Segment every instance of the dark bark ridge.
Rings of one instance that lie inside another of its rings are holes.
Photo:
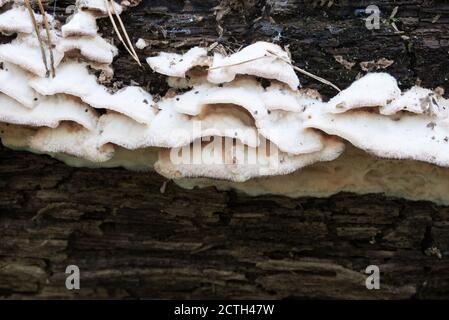
[[[415,202],[375,195],[340,194],[326,199],[310,198],[291,199],[279,196],[250,197],[241,193],[217,191],[213,188],[198,190],[183,190],[170,182],[163,189],[164,179],[154,173],[137,173],[119,169],[99,169],[71,168],[49,157],[8,150],[2,147],[0,155],[0,297],[71,298],[75,297],[94,298],[306,298],[444,298],[449,296],[449,209],[426,202]],[[222,1],[217,13],[226,13],[218,21],[212,11],[221,3],[214,1],[145,1],[124,14],[126,26],[134,42],[141,37],[152,44],[139,52],[141,60],[162,50],[182,52],[195,45],[208,45],[217,42],[232,49],[257,40],[277,40],[288,47],[297,65],[325,78],[344,88],[363,71],[358,63],[385,58],[395,62],[384,70],[396,77],[403,88],[408,88],[420,79],[423,87],[433,88],[441,85],[448,92],[449,4],[443,1],[373,1],[380,7],[384,21],[380,30],[367,30],[359,12],[368,5],[363,1],[337,1],[330,7],[314,7],[312,1]],[[163,79],[147,68],[139,69],[121,46],[120,55],[114,64],[116,80],[126,85],[134,81],[147,88],[150,92],[163,94],[167,88]],[[381,269],[381,290],[366,290],[364,269],[373,263]],[[81,270],[81,290],[70,291],[65,288],[66,266],[76,264]],[[301,76],[304,86],[316,88],[327,97],[335,95],[334,90]],[[57,1],[56,12],[61,17],[70,1]],[[356,65],[348,69],[334,58],[339,55]],[[104,33],[113,37],[107,18],[100,23]],[[395,21],[388,18],[395,5],[399,7]],[[405,33],[395,34],[392,22]]]

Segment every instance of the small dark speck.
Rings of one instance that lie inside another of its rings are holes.
[[[257,115],[258,113],[257,109],[255,112],[254,110],[254,115]]]
[[[88,111],[88,109],[85,109],[86,114]]]
[[[432,103],[438,107],[439,107],[439,106],[435,98],[433,96],[431,99]]]
[[[431,139],[434,140],[435,140],[435,136],[432,136]]]
[[[199,92],[200,91],[195,91],[194,94],[198,94]]]
[[[34,101],[37,101],[39,99],[36,97],[35,96]]]
[[[148,104],[148,100],[146,98],[145,100],[144,98],[143,103]]]
[[[431,122],[429,122],[426,127],[427,127],[433,130],[435,128],[436,124],[437,123]]]
[[[176,97],[176,101],[179,101],[181,99],[177,98]]]
[[[219,88],[223,87],[223,84],[219,84],[218,87],[221,87]]]
[[[448,142],[449,140],[449,138],[446,136],[444,139],[445,142]]]
[[[271,83],[272,82],[266,79],[260,79],[260,83],[263,88],[265,89],[269,87],[270,87]]]
[[[271,110],[267,110],[267,113],[270,114],[271,114]]]

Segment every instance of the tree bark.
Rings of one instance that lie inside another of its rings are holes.
[[[8,298],[366,298],[383,299],[414,298],[449,298],[449,207],[376,195],[339,194],[328,198],[290,198],[279,196],[252,197],[236,192],[220,192],[213,188],[186,191],[169,182],[164,189],[165,178],[153,173],[137,173],[119,169],[97,169],[71,168],[49,157],[0,148],[0,296]],[[330,7],[299,0],[222,1],[200,0],[180,1],[146,0],[122,15],[133,42],[142,37],[152,44],[144,50],[138,50],[141,60],[160,51],[182,52],[195,45],[210,45],[216,42],[231,50],[258,40],[276,41],[289,48],[296,65],[329,80],[343,88],[367,70],[390,72],[405,89],[419,81],[423,87],[434,88],[439,86],[449,91],[449,3],[442,1],[335,1]],[[125,84],[137,83],[153,93],[163,94],[167,89],[164,78],[151,72],[148,66],[138,67],[121,46],[120,54],[114,63],[115,81]],[[370,4],[378,4],[383,18],[379,30],[367,30],[361,11]],[[65,288],[66,266],[74,264],[81,270],[81,289],[70,291]],[[367,290],[365,268],[370,265],[379,265],[381,273],[381,290]],[[334,90],[309,78],[301,77],[303,86],[318,89],[326,99],[336,94]],[[57,1],[56,6],[48,3],[47,9],[62,18],[70,1]],[[108,18],[99,22],[104,35],[114,38]],[[389,18],[396,5],[398,9],[395,17]]]

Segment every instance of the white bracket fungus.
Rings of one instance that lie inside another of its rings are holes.
[[[291,64],[285,61],[291,62],[290,58],[286,52],[277,45],[266,42],[257,42],[253,44],[242,49],[242,50],[227,57],[223,57],[221,54],[215,53],[213,63],[209,70],[208,77],[208,81],[218,84],[233,81],[236,75],[249,75],[269,79],[274,79],[289,85],[292,90],[296,90],[300,84],[297,76]]]
[[[67,94],[78,97],[84,102],[97,109],[105,109],[115,111],[126,115],[140,123],[149,123],[155,115],[155,108],[152,96],[141,88],[134,86],[127,87],[113,94],[108,91],[107,88],[99,84],[95,76],[89,73],[87,64],[73,60],[61,64],[57,69],[55,78],[46,78],[34,77],[29,81],[29,85],[35,90],[43,95]]]
[[[443,166],[449,166],[449,124],[446,119],[448,112],[443,112],[448,104],[447,100],[440,98],[436,99],[430,91],[414,88],[401,95],[394,78],[386,74],[370,74],[353,83],[350,87],[344,90],[329,102],[325,110],[309,108],[306,113],[305,125],[310,128],[320,129],[329,134],[338,136],[350,142],[357,147],[380,157],[398,159],[410,159],[424,161]],[[365,89],[366,102],[364,103],[360,89]],[[393,113],[393,111],[407,110],[412,112]],[[385,93],[381,89],[383,80],[385,84]],[[428,110],[434,110],[433,112],[425,114]],[[371,89],[373,94],[366,95]],[[371,111],[367,111],[366,107],[370,107]]]
[[[44,126],[54,128],[58,126],[61,121],[73,121],[91,130],[95,128],[98,118],[97,114],[90,106],[82,104],[72,99],[62,96],[53,96],[48,98],[44,98],[39,101],[33,109],[24,107],[16,101],[0,93],[0,121],[6,123],[17,124],[40,127]]]
[[[152,57],[147,58],[147,62],[152,69],[156,72],[169,76],[176,77],[185,78],[187,71],[195,67],[200,66],[209,66],[210,62],[205,48],[194,47],[182,55],[173,53],[169,53],[161,52],[158,56]]]
[[[36,127],[30,127],[21,125],[17,125],[1,122],[0,123],[0,137],[3,145],[14,150],[24,150],[31,151],[29,145],[29,139],[34,135],[36,131]]]
[[[38,43],[34,43],[34,41],[25,37],[19,37],[10,43],[0,45],[0,60],[14,64],[23,69],[40,77],[45,77],[47,74],[47,70],[42,60],[42,53]],[[54,56],[54,66],[57,67],[62,60],[64,55],[57,50],[53,50]],[[47,66],[51,63],[49,54],[46,55],[47,61]],[[43,49],[48,53],[48,48]]]
[[[50,155],[73,166],[104,167],[122,166],[134,170],[154,170],[186,187],[213,185],[223,189],[234,188],[253,194],[279,193],[291,196],[325,196],[341,191],[360,192],[382,192],[411,199],[424,199],[449,204],[449,169],[437,166],[449,167],[449,101],[431,90],[414,87],[402,93],[393,77],[384,73],[372,73],[361,78],[326,103],[317,94],[298,89],[300,83],[288,53],[274,43],[258,42],[228,56],[216,53],[211,57],[205,48],[192,48],[184,54],[162,53],[146,60],[153,70],[167,76],[171,90],[157,102],[142,87],[128,86],[114,92],[101,84],[89,67],[113,74],[111,64],[119,50],[98,34],[96,18],[121,14],[123,8],[117,2],[101,0],[78,0],[76,13],[61,27],[49,14],[50,31],[36,30],[22,2],[17,0],[0,14],[0,32],[17,33],[17,38],[0,46],[0,137],[4,146]],[[49,78],[48,61],[51,41],[55,72]],[[42,15],[35,14],[38,23],[42,22]],[[127,50],[138,61],[133,48]],[[0,7],[12,1],[0,0]],[[264,78],[264,87],[257,79]],[[372,157],[367,154],[373,154],[384,159]],[[141,40],[138,47],[145,47]]]
[[[241,191],[253,196],[272,194],[294,197],[327,197],[340,192],[348,192],[362,194],[383,193],[389,196],[398,197],[413,200],[426,200],[445,205],[449,204],[448,192],[449,184],[449,170],[444,167],[440,167],[423,162],[408,160],[391,160],[374,157],[361,150],[348,145],[344,153],[333,161],[319,162],[287,175],[272,176],[268,178],[252,179],[245,182],[236,182],[221,180],[200,178],[178,179],[174,180],[180,187],[191,189],[195,187],[208,187],[213,186],[220,190],[227,190],[231,189]]]
[[[76,2],[76,6],[82,10],[86,10],[91,12],[100,17],[104,17],[108,16],[108,5],[112,10],[111,6],[111,2],[114,7],[115,13],[116,11],[119,15],[122,11],[122,7],[114,1],[102,0],[77,0]]]
[[[418,114],[424,114],[436,116],[441,119],[447,118],[449,115],[449,100],[443,98],[430,90],[414,86],[399,97],[388,104],[380,108],[380,113],[386,115],[392,115],[401,111],[406,111]]]
[[[69,17],[67,23],[61,27],[62,34],[64,38],[75,36],[89,36],[93,37],[97,35],[98,27],[96,21],[96,17],[91,12],[81,10]]]
[[[365,107],[384,107],[390,102],[399,97],[401,93],[396,80],[391,75],[384,73],[370,73],[354,82],[346,89],[342,91],[329,101],[327,105],[328,112],[341,113],[353,109]]]
[[[14,99],[18,102],[23,106],[27,108],[33,108],[39,100],[40,95],[31,88],[28,83],[30,76],[27,72],[16,66],[5,62],[4,63],[0,62],[0,92]]]
[[[298,155],[294,155],[280,152],[275,145],[267,148],[265,144],[257,148],[246,146],[240,142],[234,143],[228,139],[216,138],[211,142],[205,143],[199,147],[195,147],[195,143],[182,150],[173,149],[169,150],[161,150],[159,154],[159,159],[155,164],[155,170],[166,177],[173,179],[184,177],[204,177],[218,179],[223,179],[232,181],[243,182],[255,177],[271,176],[276,175],[284,175],[295,171],[301,168],[320,161],[331,161],[338,157],[344,150],[344,144],[335,139],[330,138],[326,139],[325,146],[322,150],[317,152]],[[184,162],[183,155],[177,155],[178,151],[182,151],[186,152],[189,159],[193,159],[193,163],[190,161]],[[195,159],[198,159],[198,163],[194,163]],[[229,147],[224,147],[227,143]],[[180,162],[174,162],[173,159]]]
[[[27,9],[23,6],[16,6],[11,9],[4,12],[0,14],[0,32],[7,34],[20,33],[24,33],[29,34],[33,32],[34,28],[31,18]],[[35,17],[37,23],[41,24],[43,20],[43,16],[36,13]],[[49,15],[46,16],[50,24],[53,22],[53,17]]]
[[[97,144],[98,136],[98,132],[88,130],[74,124],[64,123],[54,129],[48,128],[40,128],[30,139],[29,144],[30,148],[38,151],[52,154],[55,153],[62,153],[86,159],[93,162],[102,162],[112,159],[114,152],[114,147],[109,144],[104,145],[100,147]]]
[[[291,64],[287,63],[291,61],[287,53],[278,46],[274,44],[265,42],[257,42],[227,57],[220,54],[216,53],[212,60],[207,56],[207,50],[204,48],[193,48],[183,55],[163,52],[155,57],[147,58],[147,62],[154,71],[168,76],[184,78],[187,71],[195,67],[209,67],[207,79],[210,83],[219,84],[233,81],[237,75],[249,75],[269,79],[274,79],[284,83],[290,86],[292,90],[296,90],[300,84],[297,76]]]
[[[76,60],[70,60],[62,63],[56,70],[56,76],[47,78],[36,76],[29,81],[29,85],[38,92],[43,95],[66,94],[82,98],[87,96],[92,92],[98,89],[99,85],[95,76],[89,73],[87,64]]]
[[[74,50],[78,50],[84,57],[91,61],[96,62],[102,64],[108,64],[112,63],[114,58],[118,53],[118,49],[103,38],[97,35],[93,37],[71,37],[60,39],[56,46],[57,50],[61,52],[66,52]]]
[[[140,124],[127,117],[114,113],[109,113],[100,117],[99,126],[101,133],[99,144],[112,143],[132,150],[154,146],[167,148],[174,147],[181,147],[189,144],[197,139],[214,135],[224,137],[230,137],[235,138],[248,145],[255,147],[259,144],[259,140],[257,131],[254,127],[250,125],[250,121],[246,115],[228,106],[218,106],[212,114],[205,113],[195,117],[191,117],[177,112],[170,108],[164,108],[156,115],[149,125]]]
[[[172,108],[178,112],[193,116],[199,115],[204,108],[216,105],[227,104],[238,106],[248,111],[255,121],[259,133],[276,144],[282,151],[294,154],[314,152],[322,149],[321,134],[305,129],[302,125],[302,110],[311,103],[310,98],[302,96],[292,91],[280,88],[279,86],[265,89],[254,80],[244,78],[221,86],[206,84],[195,86],[189,91],[183,94],[160,101],[158,104],[166,108]],[[295,110],[292,112],[278,109]],[[272,93],[276,98],[269,98]],[[296,107],[291,106],[296,102]]]
[[[142,124],[149,124],[155,116],[155,110],[152,96],[141,88],[134,86],[129,86],[113,94],[110,93],[103,87],[91,92],[85,97],[81,97],[83,101],[95,108],[100,109],[106,109],[118,112],[123,114]]]

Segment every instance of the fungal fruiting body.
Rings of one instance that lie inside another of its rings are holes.
[[[431,91],[418,88],[413,88],[401,94],[395,80],[389,75],[380,73],[368,75],[352,84],[349,88],[341,92],[327,104],[325,112],[309,109],[305,126],[322,130],[329,134],[338,136],[348,141],[355,146],[377,156],[385,158],[419,160],[447,167],[449,163],[448,141],[449,137],[448,115],[449,101],[435,94]],[[369,95],[365,104],[361,98],[359,90],[353,90],[361,85],[375,95]],[[353,97],[351,91],[357,92]],[[342,100],[341,96],[347,97]]]
[[[172,88],[164,97],[157,99],[141,87],[133,85],[113,90],[105,86],[92,70],[98,70],[110,77],[112,73],[111,63],[119,50],[99,34],[96,19],[109,16],[113,12],[120,14],[125,8],[115,2],[99,0],[77,0],[75,12],[61,28],[49,14],[49,37],[41,30],[46,45],[42,48],[27,11],[19,0],[0,13],[0,32],[18,35],[11,42],[0,45],[0,137],[6,147],[50,155],[72,166],[103,167],[121,166],[133,170],[153,170],[185,187],[214,185],[222,189],[233,188],[253,194],[276,193],[291,196],[325,196],[342,191],[363,193],[380,192],[411,199],[424,199],[449,204],[449,145],[448,100],[433,91],[418,87],[401,92],[394,77],[384,73],[370,73],[356,81],[327,102],[323,102],[317,92],[302,89],[288,53],[273,43],[257,42],[229,55],[195,47],[182,54],[163,52],[146,60],[153,71],[163,74]],[[44,16],[36,14],[36,21],[41,24]],[[143,48],[147,45],[142,38],[137,47]],[[55,68],[55,74],[49,75],[49,64]],[[48,39],[53,44],[51,53]]]

